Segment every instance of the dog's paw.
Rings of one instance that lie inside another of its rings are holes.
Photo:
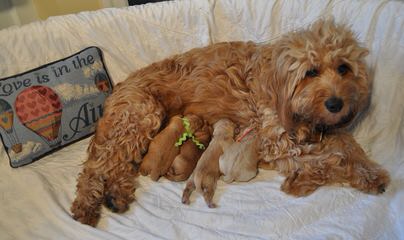
[[[99,213],[98,215],[90,214],[73,214],[73,219],[83,224],[85,224],[94,227],[96,226],[99,220]]]
[[[120,180],[113,183],[115,184],[109,185],[106,189],[105,195],[103,204],[113,212],[118,213],[122,213],[128,210],[129,208],[129,204],[133,202],[135,200],[134,193],[135,190],[134,183],[131,178],[130,180],[125,182],[124,180],[129,180],[125,178],[126,179],[118,179]]]
[[[358,177],[356,182],[351,183],[351,187],[357,188],[357,189],[366,193],[373,194],[381,194],[385,192],[390,182],[390,178],[388,172],[385,170],[380,168],[373,172],[367,172]]]
[[[114,197],[113,195],[109,194],[108,193],[105,197],[105,206],[111,210],[113,212],[118,213],[122,213],[128,210],[129,208],[129,201],[128,201],[123,198]]]
[[[299,170],[292,172],[289,176],[288,175],[284,182],[281,186],[281,190],[290,195],[296,196],[297,197],[301,197],[306,196],[310,194],[316,190],[319,186],[320,185],[316,184],[314,179],[312,179],[304,177],[304,173],[303,173]]]
[[[299,144],[303,144],[309,141],[309,140],[311,136],[311,129],[306,126],[302,124],[295,127],[289,134],[292,139],[294,139],[295,142]]]
[[[100,216],[100,209],[99,209],[92,207],[83,207],[83,205],[78,203],[76,200],[73,204],[71,208],[72,216],[73,219],[83,224],[89,225],[95,227],[97,224],[99,220]]]

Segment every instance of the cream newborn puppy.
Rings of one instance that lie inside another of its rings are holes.
[[[256,150],[255,137],[253,133],[246,135],[238,141],[234,141],[234,137],[236,126],[233,122],[227,119],[223,119],[214,124],[213,137],[208,147],[200,158],[193,173],[190,177],[183,192],[182,202],[185,204],[190,204],[190,196],[195,189],[202,194],[207,205],[211,208],[217,207],[212,201],[216,186],[217,181],[222,173],[224,175],[223,180],[227,182],[238,181],[248,181],[257,175],[257,171],[258,155]]]
[[[219,164],[220,170],[223,175],[223,180],[228,183],[235,181],[249,181],[257,175],[258,171],[258,155],[256,147],[256,139],[254,133],[250,132],[250,133],[237,141],[233,141],[231,145],[225,150],[223,155],[219,159]]]

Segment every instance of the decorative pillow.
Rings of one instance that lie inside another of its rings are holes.
[[[68,144],[83,138],[94,132],[95,123],[102,115],[104,99],[112,92],[112,85],[103,61],[101,50],[96,47],[89,47],[69,57],[11,77],[0,79],[0,132],[3,144],[10,159],[10,165],[15,168],[32,162],[47,154]]]

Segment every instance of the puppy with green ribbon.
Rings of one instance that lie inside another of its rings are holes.
[[[212,128],[208,125],[206,121],[197,122],[195,115],[191,115],[183,118],[183,125],[185,130],[181,136],[176,142],[175,146],[180,148],[180,154],[176,156],[166,176],[169,180],[176,181],[183,181],[187,180],[192,173],[196,165],[202,154],[208,145],[211,139]]]
[[[140,173],[143,175],[150,175],[153,180],[157,181],[161,175],[173,181],[182,181],[188,179],[196,165],[199,158],[205,148],[209,143],[212,131],[207,122],[195,115],[187,115],[183,117],[179,115],[172,117],[166,127],[158,134],[154,138],[150,143],[148,153],[146,154],[140,167]]]

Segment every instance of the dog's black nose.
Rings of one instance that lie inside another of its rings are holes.
[[[332,97],[328,99],[324,103],[326,107],[331,113],[336,113],[340,112],[343,107],[344,103],[342,99],[337,97]]]

